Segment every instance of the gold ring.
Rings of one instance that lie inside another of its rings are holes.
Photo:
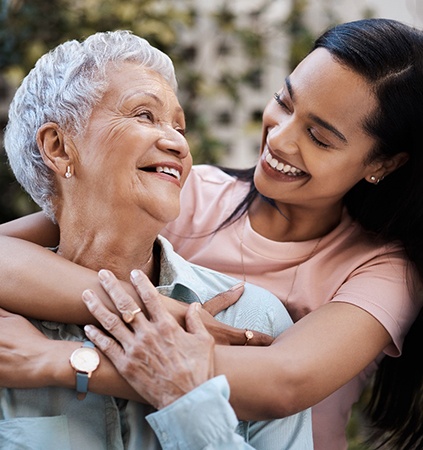
[[[135,310],[131,311],[126,311],[122,313],[122,318],[124,322],[129,324],[130,323],[134,320],[136,314],[140,313],[141,312],[141,308],[136,308]]]
[[[246,329],[244,334],[246,339],[246,341],[244,345],[244,346],[248,345],[248,343],[254,336],[254,335],[253,331]]]

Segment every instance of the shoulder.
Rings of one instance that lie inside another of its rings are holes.
[[[214,185],[230,184],[235,183],[236,179],[230,175],[226,173],[219,168],[215,166],[204,164],[194,165],[192,168],[188,179],[192,178],[194,180],[198,182],[216,184]]]
[[[406,264],[408,260],[401,244],[397,242],[384,243],[375,238],[375,236],[363,229],[360,224],[353,220],[345,210],[340,224],[333,231],[323,238],[322,243],[323,255],[327,254],[331,260],[334,259],[336,265],[343,261],[347,266],[360,268],[366,263],[372,263],[376,261],[379,265],[384,259],[392,261],[396,260],[402,263],[402,265]]]
[[[237,178],[226,173],[217,167],[209,165],[198,165],[193,166],[185,184],[182,189],[182,198],[190,196],[200,198],[209,196],[215,198],[225,196],[230,192],[234,192],[234,190],[241,191],[243,196],[248,191],[248,187],[247,183],[239,181]]]
[[[176,240],[178,237],[201,236],[211,232],[230,215],[239,203],[245,196],[248,192],[249,187],[247,183],[240,181],[224,172],[217,167],[206,165],[194,166],[188,178],[181,191],[180,203],[181,205],[179,217],[177,219],[166,226],[162,233],[171,239],[180,252],[180,245]]]

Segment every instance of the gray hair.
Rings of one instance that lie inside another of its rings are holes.
[[[9,118],[5,133],[4,143],[9,162],[17,180],[43,210],[47,216],[54,220],[54,211],[52,198],[55,194],[54,174],[43,162],[36,141],[37,130],[45,123],[53,122],[73,136],[83,132],[94,107],[101,99],[108,86],[106,69],[109,63],[131,62],[152,70],[162,75],[176,93],[177,85],[172,60],[165,54],[152,46],[145,40],[127,31],[115,31],[113,32],[100,32],[92,35],[82,42],[75,40],[65,42],[41,57],[17,90],[9,109]]]

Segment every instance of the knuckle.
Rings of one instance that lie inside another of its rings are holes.
[[[106,336],[102,334],[97,337],[97,346],[99,346],[103,352],[107,354],[111,353],[116,343],[109,337]]]
[[[128,377],[128,376],[133,374],[136,370],[135,365],[131,360],[126,358],[120,365],[119,368],[119,370],[124,377]]]
[[[174,321],[168,319],[168,318],[164,318],[157,322],[156,321],[158,335],[159,334],[163,336],[170,336],[175,334],[180,328],[180,326]]]
[[[134,302],[132,298],[124,292],[123,292],[119,289],[113,289],[110,293],[112,297],[117,308],[121,311],[121,310],[134,309]]]
[[[206,344],[210,345],[214,345],[215,344],[215,340],[214,337],[207,332],[208,333],[203,336],[203,340],[204,340]]]
[[[110,313],[105,316],[102,321],[102,324],[105,329],[112,332],[120,325],[121,325],[121,320],[115,315]]]
[[[143,300],[144,300],[151,303],[159,303],[160,301],[160,295],[158,291],[154,288],[148,288],[150,289],[146,289],[144,293],[143,291]]]
[[[154,345],[156,344],[158,337],[160,337],[160,333],[155,333],[157,332],[153,329],[143,337],[143,344],[146,348],[150,348]]]

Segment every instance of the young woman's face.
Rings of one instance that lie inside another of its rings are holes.
[[[366,159],[376,141],[364,131],[364,120],[377,109],[377,102],[367,82],[359,75],[335,61],[326,49],[317,49],[304,59],[286,80],[282,88],[266,106],[263,116],[263,130],[261,154],[255,173],[255,183],[259,192],[268,197],[286,204],[317,208],[338,206],[346,192],[360,180],[374,171],[373,164],[366,164]]]

